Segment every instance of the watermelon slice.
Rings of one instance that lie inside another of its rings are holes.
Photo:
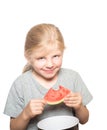
[[[65,96],[70,93],[70,90],[62,86],[61,87],[60,85],[58,90],[52,89],[54,88],[49,89],[49,90],[44,97],[45,101],[46,99],[47,104],[51,105],[55,105],[61,103],[64,99]]]

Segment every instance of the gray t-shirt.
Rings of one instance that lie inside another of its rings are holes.
[[[16,117],[21,113],[24,108],[28,103],[31,99],[38,98],[36,99],[43,98],[46,93],[49,90],[45,88],[40,84],[40,83],[36,81],[35,77],[32,75],[32,71],[31,70],[26,72],[21,75],[14,81],[10,90],[8,96],[4,111],[4,114],[6,114],[11,117]],[[72,70],[68,69],[61,68],[58,75],[58,79],[54,86],[51,86],[55,89],[59,89],[58,88],[60,85],[65,87],[69,89],[74,92],[80,92],[82,96],[82,101],[84,105],[86,105],[92,100],[92,96],[87,87],[86,86],[78,73]],[[73,115],[73,111],[72,108],[70,108],[64,105],[64,103],[60,103],[62,104],[54,105],[46,105],[45,108],[44,112],[40,115],[39,115],[32,119],[28,125],[27,130],[37,130],[37,122],[47,117],[59,115]]]

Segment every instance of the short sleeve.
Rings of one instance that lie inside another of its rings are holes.
[[[24,102],[22,92],[18,86],[19,85],[14,84],[16,83],[14,82],[9,92],[6,103],[4,111],[4,115],[5,114],[11,117],[15,117],[19,115],[23,109],[24,105]]]
[[[75,90],[76,92],[80,92],[82,96],[82,99],[83,105],[87,105],[92,99],[93,98],[89,90],[83,81],[80,75],[77,73],[75,83]]]

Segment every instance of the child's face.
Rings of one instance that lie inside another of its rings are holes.
[[[38,50],[36,49],[31,55],[30,59],[30,63],[34,69],[36,73],[37,76],[41,78],[47,79],[51,79],[54,78],[61,67],[62,63],[63,52],[56,48],[54,49],[53,47],[50,51],[49,49],[47,53],[47,50],[43,50],[39,49]]]

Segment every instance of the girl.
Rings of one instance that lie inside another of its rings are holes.
[[[86,106],[92,99],[92,96],[78,73],[70,69],[61,68],[64,50],[65,49],[64,40],[62,35],[59,29],[55,26],[51,24],[39,24],[31,28],[27,35],[25,43],[25,56],[28,62],[23,71],[23,72],[13,83],[8,96],[5,108],[4,113],[10,116],[10,129],[13,130],[37,130],[37,122],[47,117],[58,115],[71,115],[76,116],[79,120],[80,123],[83,124],[87,122],[89,118],[89,112]],[[47,104],[43,98],[44,96],[50,88],[57,89],[58,89],[59,85],[61,85],[67,88],[71,91],[65,98],[63,102],[57,105],[51,105],[53,106],[47,105]]]

